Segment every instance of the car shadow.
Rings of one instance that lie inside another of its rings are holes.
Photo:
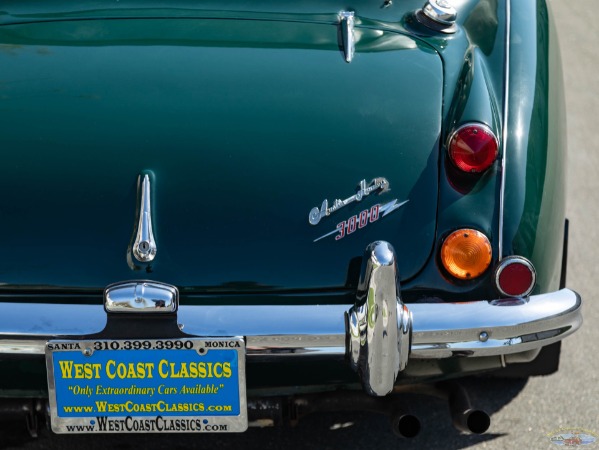
[[[462,379],[461,384],[468,391],[473,408],[485,410],[491,417],[491,426],[489,432],[479,435],[462,433],[452,426],[447,402],[435,397],[411,394],[406,396],[409,412],[421,420],[421,432],[413,439],[398,438],[391,430],[389,418],[381,414],[358,412],[315,413],[304,418],[295,426],[288,425],[272,428],[251,428],[244,434],[164,435],[146,433],[129,435],[117,434],[99,436],[95,435],[56,435],[47,430],[42,430],[38,438],[30,438],[23,422],[0,422],[0,449],[84,448],[88,450],[111,448],[121,450],[140,448],[178,450],[198,448],[276,450],[337,449],[392,448],[400,445],[406,449],[436,448],[460,449],[491,441],[505,435],[493,433],[493,415],[518,396],[528,382],[523,379],[471,378]]]

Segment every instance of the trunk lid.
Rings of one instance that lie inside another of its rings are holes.
[[[439,138],[441,126],[442,64],[438,55],[412,37],[392,31],[356,26],[356,55],[349,65],[340,50],[337,24],[271,20],[179,19],[119,19],[36,23],[0,26],[0,106],[2,110],[0,188],[4,194],[0,203],[0,281],[5,288],[57,288],[96,289],[121,280],[150,278],[186,289],[232,291],[328,289],[352,286],[363,249],[373,240],[387,240],[396,247],[402,281],[415,276],[430,256],[434,243],[437,200]],[[134,263],[128,249],[133,238],[139,201],[137,186],[139,173],[151,173],[152,223],[157,246],[156,260],[148,264]],[[311,225],[308,214],[326,201],[353,199],[362,180],[362,200],[354,199]],[[381,177],[388,183],[377,190]]]

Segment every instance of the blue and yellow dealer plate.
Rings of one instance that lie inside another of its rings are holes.
[[[57,433],[214,432],[241,432],[247,430],[247,411],[245,377],[245,346],[242,338],[197,339],[54,341],[47,342],[46,351],[52,430]]]

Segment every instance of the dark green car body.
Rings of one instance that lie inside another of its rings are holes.
[[[4,194],[0,204],[0,303],[17,304],[103,305],[106,286],[126,280],[155,280],[178,287],[181,305],[354,305],[366,246],[375,241],[387,241],[395,248],[402,299],[407,306],[424,302],[467,302],[498,299],[495,268],[507,256],[520,255],[534,264],[537,280],[531,295],[542,295],[565,287],[565,123],[560,62],[554,27],[544,0],[467,0],[459,3],[455,33],[432,30],[416,18],[424,0],[378,1],[357,0],[349,9],[355,13],[355,54],[348,64],[340,35],[339,12],[347,6],[334,0],[285,2],[232,0],[226,3],[205,1],[8,1],[0,13],[0,189]],[[345,362],[310,361],[301,366],[285,361],[253,363],[248,359],[248,395],[288,394],[359,385],[360,379]],[[499,139],[499,155],[490,169],[480,176],[458,175],[446,153],[449,136],[463,123],[485,123]],[[438,255],[447,235],[460,228],[477,229],[490,239],[493,261],[481,277],[456,281],[443,268]],[[46,365],[42,355],[0,354],[0,397],[43,398],[47,397]],[[157,250],[154,261],[140,262],[131,255],[139,215],[139,176],[147,174],[152,186],[152,217]],[[410,362],[397,383],[436,380],[457,374],[502,367],[488,358],[467,367],[455,358]],[[351,203],[312,225],[307,215],[325,200],[343,199],[355,193],[356,184],[380,177],[387,179],[390,188]],[[339,223],[393,201],[403,204],[390,215],[335,234]]]

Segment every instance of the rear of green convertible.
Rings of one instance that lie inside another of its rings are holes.
[[[540,375],[557,371],[560,341],[581,325],[581,298],[566,287],[567,223],[564,217],[565,142],[560,63],[550,11],[540,0],[356,1],[351,9],[336,0],[291,2],[95,1],[6,0],[0,13],[0,189],[4,194],[0,203],[0,411],[23,415],[33,431],[45,414],[55,433],[165,432],[242,432],[250,425],[280,423],[320,409],[356,407],[390,413],[396,433],[410,437],[419,431],[418,419],[400,411],[404,391],[447,396],[455,426],[479,434],[489,427],[489,416],[470,405],[466,391],[452,380],[467,374]]]

